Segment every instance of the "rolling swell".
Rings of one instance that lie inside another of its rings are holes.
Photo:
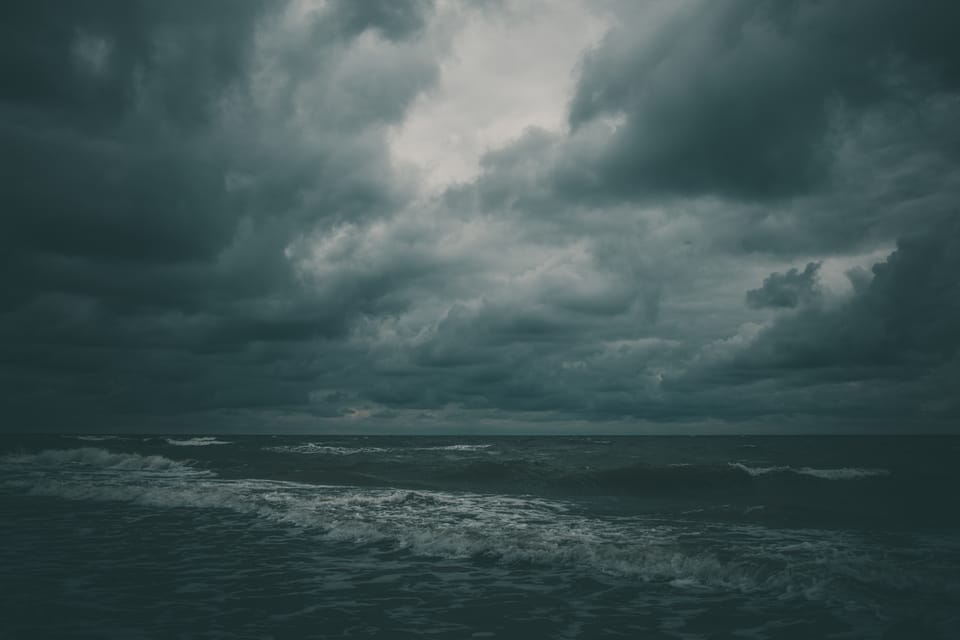
[[[440,483],[478,489],[486,488],[526,487],[532,491],[594,495],[661,495],[674,492],[722,491],[788,484],[813,490],[824,489],[834,481],[862,481],[887,477],[891,473],[882,469],[840,468],[836,469],[796,468],[786,466],[772,468],[752,467],[739,463],[716,465],[675,464],[659,465],[642,463],[608,468],[584,467],[573,472],[538,460],[509,459],[474,461],[439,475]]]
[[[26,468],[34,467],[43,468],[70,468],[90,470],[100,469],[105,470],[147,472],[156,473],[182,473],[191,474],[206,473],[183,462],[177,461],[158,455],[150,455],[146,456],[134,453],[114,453],[101,448],[91,447],[83,447],[74,449],[47,449],[34,454],[23,453],[0,456],[0,463],[22,466]]]
[[[822,469],[807,467],[796,468],[788,466],[752,467],[739,462],[729,463],[731,467],[735,468],[754,477],[763,476],[771,474],[782,474],[787,473],[827,480],[852,480],[891,475],[887,469],[864,468],[854,468],[848,467],[829,469]]]

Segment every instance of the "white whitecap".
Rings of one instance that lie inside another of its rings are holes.
[[[13,454],[0,457],[0,463],[34,468],[96,470],[133,471],[187,474],[204,474],[208,472],[193,468],[188,464],[157,455],[145,456],[133,453],[115,453],[100,448],[82,447],[73,449],[50,449],[31,454]]]
[[[869,468],[853,468],[849,467],[828,469],[820,469],[808,467],[797,468],[786,466],[752,467],[739,462],[732,462],[727,464],[754,477],[775,473],[789,473],[814,477],[829,480],[848,480],[890,475],[889,471],[885,469]]]
[[[777,472],[789,471],[791,468],[784,466],[758,467],[752,467],[739,462],[730,462],[729,466],[740,470],[752,476],[759,476]]]
[[[310,455],[314,454],[331,455],[354,455],[364,453],[379,453],[389,451],[387,448],[375,447],[346,447],[325,445],[309,442],[296,445],[286,445],[267,447],[263,450],[281,453],[290,453]]]
[[[341,455],[371,454],[410,451],[479,451],[487,449],[493,446],[492,444],[464,444],[418,447],[352,447],[336,446],[311,442],[300,443],[302,444],[265,447],[265,450],[283,453],[310,454]]]
[[[171,445],[178,446],[198,446],[221,445],[233,444],[229,441],[220,440],[214,437],[193,437],[195,438],[183,439],[166,438],[166,442]]]
[[[796,474],[806,475],[824,479],[833,480],[858,479],[862,478],[880,476],[886,476],[891,473],[886,469],[864,468],[848,468],[826,469],[817,469],[808,467],[804,467],[800,469],[793,470]]]
[[[419,447],[411,448],[415,450],[452,451],[476,451],[488,449],[494,445],[490,444],[457,444],[455,445],[434,446],[426,447]]]

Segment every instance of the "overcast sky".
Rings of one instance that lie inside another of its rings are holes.
[[[955,0],[662,0],[383,0],[162,0],[11,0],[0,7],[0,426],[5,431],[518,432],[690,433],[941,432],[960,428],[960,6]]]

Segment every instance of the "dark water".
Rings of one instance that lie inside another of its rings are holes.
[[[960,638],[960,512],[958,508],[960,437],[641,438],[180,437],[6,436],[0,439],[0,626],[1,638],[410,638],[422,636],[444,638]]]

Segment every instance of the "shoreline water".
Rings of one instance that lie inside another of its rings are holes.
[[[176,435],[115,437],[86,435],[0,437],[0,505],[5,540],[2,559],[10,577],[4,591],[16,594],[3,613],[10,633],[85,637],[230,636],[402,637],[433,629],[438,637],[469,637],[473,633],[581,638],[620,633],[665,638],[724,637],[892,637],[908,628],[929,638],[948,638],[960,628],[960,523],[950,507],[951,487],[960,486],[953,459],[960,439],[859,440],[823,447],[823,439],[594,437],[385,437]],[[39,598],[56,616],[33,617],[24,601]],[[97,595],[93,600],[76,591],[82,586]],[[204,615],[220,623],[205,627]]]

